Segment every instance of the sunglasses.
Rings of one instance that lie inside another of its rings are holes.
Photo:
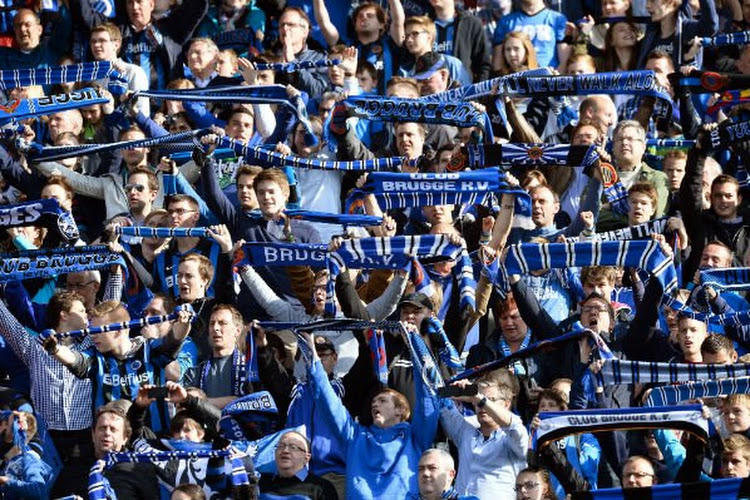
[[[141,193],[145,191],[146,188],[147,187],[141,184],[128,184],[126,185],[125,186],[125,191],[128,192],[134,189],[138,192]]]

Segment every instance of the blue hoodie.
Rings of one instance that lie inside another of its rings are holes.
[[[321,419],[330,419],[345,444],[347,498],[359,500],[394,498],[406,498],[410,491],[418,491],[417,476],[418,463],[422,453],[431,446],[437,429],[438,415],[434,399],[424,392],[421,374],[415,374],[416,407],[413,412],[414,426],[407,422],[402,422],[387,428],[372,426],[365,427],[354,421],[332,388],[321,362],[316,360],[310,369],[310,378],[319,407]]]
[[[5,499],[21,499],[32,500],[49,498],[49,494],[47,482],[50,477],[51,470],[50,466],[43,462],[35,452],[28,451],[15,456],[9,460],[3,471],[3,475],[8,476],[9,480],[0,490]]]

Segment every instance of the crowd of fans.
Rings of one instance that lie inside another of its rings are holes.
[[[640,407],[654,386],[642,384],[591,385],[606,350],[619,359],[655,362],[733,364],[750,352],[750,329],[741,325],[718,325],[662,303],[667,287],[647,269],[600,266],[548,269],[497,279],[490,264],[504,260],[511,245],[597,241],[613,231],[639,226],[678,269],[683,287],[671,295],[708,318],[750,310],[743,293],[701,283],[701,271],[750,267],[746,189],[747,140],[721,150],[710,139],[719,122],[746,120],[747,102],[709,114],[719,96],[684,85],[682,77],[704,71],[750,75],[750,45],[710,46],[703,38],[750,28],[748,0],[390,0],[386,1],[298,0],[1,0],[0,71],[49,67],[93,61],[111,62],[129,91],[114,96],[108,81],[5,87],[1,118],[12,118],[15,102],[94,86],[108,102],[8,123],[0,145],[0,207],[51,198],[76,221],[79,238],[65,243],[51,227],[2,220],[0,263],[38,249],[103,245],[123,258],[116,264],[61,275],[10,280],[0,268],[0,370],[4,378],[0,394],[0,493],[5,498],[203,499],[207,498],[412,499],[560,499],[577,492],[750,477],[750,395],[741,390],[698,403],[716,431],[709,440],[673,429],[620,429],[568,435],[538,448],[532,438],[548,412]],[[526,191],[498,194],[494,204],[426,206],[385,210],[370,195],[360,208],[383,223],[368,227],[307,221],[286,214],[296,208],[345,216],[346,197],[366,183],[367,173],[332,169],[272,168],[221,148],[224,136],[286,155],[324,162],[406,157],[401,172],[450,174],[463,146],[530,142],[595,147],[600,160],[592,166],[514,165],[502,179]],[[672,101],[672,114],[660,113],[656,99],[642,95],[486,95],[473,104],[490,118],[485,128],[350,118],[342,99],[360,95],[416,99],[503,76],[547,68],[556,76],[649,70]],[[456,261],[411,261],[402,269],[329,270],[318,262],[281,266],[241,264],[245,243],[273,245],[326,244],[331,253],[353,238],[442,235],[472,260],[468,277]],[[129,147],[51,161],[35,161],[26,145],[71,146],[136,140],[204,129],[187,155],[159,147]],[[229,86],[283,85],[287,100],[304,105],[311,129],[281,104],[181,101],[180,92]],[[249,484],[236,482],[236,462],[223,455],[105,463],[102,483],[92,482],[91,467],[114,452],[148,453],[228,449],[240,454]],[[437,390],[434,382],[584,328],[599,337],[580,336],[553,350],[540,351]],[[313,331],[273,328],[271,322],[305,323],[342,318],[401,324],[401,331],[339,328],[334,321]],[[48,335],[174,313],[170,321],[71,337]],[[205,236],[145,237],[120,234],[122,228],[207,228]],[[617,179],[628,193],[618,206],[604,191]],[[650,139],[687,139],[683,145],[665,149],[649,145]],[[517,201],[528,194],[531,220],[519,217]],[[170,100],[137,95],[146,90],[171,90]],[[472,283],[475,301],[464,300],[464,279]],[[270,460],[260,465],[262,443],[270,443]],[[329,59],[339,64],[299,66]],[[414,352],[415,338],[428,354]]]

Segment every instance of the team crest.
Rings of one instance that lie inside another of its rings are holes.
[[[529,159],[536,161],[540,160],[544,154],[544,150],[541,147],[535,146],[529,148],[527,152]]]
[[[79,231],[77,226],[70,212],[66,212],[59,214],[57,222],[59,231],[64,238],[69,241],[73,241],[78,240],[79,236]]]
[[[15,99],[13,100],[8,101],[5,103],[0,105],[0,110],[8,114],[13,114],[19,106],[21,102],[20,100]]]

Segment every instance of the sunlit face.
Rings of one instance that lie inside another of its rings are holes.
[[[526,49],[521,39],[514,37],[508,37],[503,43],[503,54],[510,69],[513,72],[521,71],[526,60],[527,56]]]
[[[535,188],[531,193],[532,203],[532,221],[536,227],[547,227],[553,224],[555,214],[559,213],[560,205],[556,200],[551,190],[544,187]]]
[[[421,96],[425,96],[443,92],[447,89],[448,79],[449,74],[447,69],[441,69],[436,71],[429,77],[418,81]]]
[[[344,81],[345,73],[343,69],[339,66],[330,66],[328,69],[328,78],[332,86],[344,86]],[[339,55],[335,57],[340,57]]]
[[[242,175],[237,178],[237,193],[241,208],[245,211],[257,209],[258,207],[258,202],[253,185],[254,175]]]
[[[179,201],[175,202],[171,202],[168,207],[168,211],[171,227],[175,228],[180,227],[186,228],[195,227],[200,217],[199,210],[186,201]]]
[[[602,12],[603,17],[608,17],[623,16],[627,15],[627,11],[630,6],[630,2],[627,0],[602,0],[601,6]]]
[[[313,304],[314,309],[317,314],[321,314],[324,312],[326,303],[327,293],[328,277],[322,276],[314,282],[312,298]]]
[[[180,299],[188,303],[205,296],[209,283],[208,279],[202,277],[199,271],[199,263],[193,260],[180,262],[178,269],[177,280],[179,288]]]
[[[368,93],[373,91],[377,84],[377,81],[373,77],[369,71],[362,70],[362,71],[357,72],[357,77],[360,87],[364,93]]]
[[[126,0],[126,9],[130,22],[137,30],[141,30],[147,26],[151,21],[152,14],[155,6],[154,0]]]
[[[640,192],[631,192],[628,197],[629,203],[628,222],[630,225],[634,225],[644,223],[650,220],[653,216],[655,214],[656,208],[651,198],[646,193]]]
[[[424,29],[424,26],[420,24],[410,24],[405,27],[405,46],[410,54],[414,55],[417,57],[431,50],[433,41],[428,31]]]
[[[375,7],[367,7],[359,10],[356,17],[354,20],[355,30],[358,34],[363,33],[361,34],[368,33],[367,34],[379,32],[384,29],[384,24],[378,20],[377,13]]]
[[[254,121],[253,116],[248,113],[242,112],[234,112],[227,123],[226,132],[231,139],[239,140],[246,142],[254,135]]]
[[[269,216],[273,217],[280,213],[285,208],[287,197],[279,184],[271,180],[266,180],[257,184],[255,191],[259,207],[264,216]]]
[[[282,44],[288,43],[295,47],[302,47],[304,44],[309,32],[309,26],[305,20],[295,10],[286,10],[279,19],[279,34]]]
[[[55,199],[63,210],[70,211],[72,207],[72,194],[64,189],[60,184],[51,184],[44,187],[41,192],[41,199]]]
[[[431,316],[431,312],[428,308],[406,303],[401,305],[400,312],[400,320],[411,324],[420,329],[423,320]]]
[[[311,456],[308,448],[307,443],[303,437],[295,432],[287,432],[280,439],[275,451],[275,460],[279,477],[291,477],[307,466]]]
[[[16,41],[20,50],[27,52],[33,50],[39,46],[43,31],[43,27],[40,22],[38,17],[32,12],[26,9],[22,9],[13,19],[13,27]]]
[[[110,33],[104,30],[92,33],[90,40],[90,46],[92,54],[95,60],[100,61],[110,61],[117,58],[117,42],[111,39]]]
[[[705,323],[685,317],[681,317],[678,321],[678,341],[684,357],[688,359],[702,359],[701,352],[701,346],[707,335],[707,329]]]
[[[81,301],[76,300],[71,303],[70,310],[65,313],[66,326],[71,330],[85,328],[88,324],[88,318],[85,306]]]
[[[131,148],[122,150],[123,159],[129,169],[146,164],[146,159],[149,149],[140,147],[141,148]],[[145,139],[145,134],[136,130],[124,132],[121,136],[121,141],[128,141],[141,139]]]
[[[125,435],[125,422],[123,418],[111,412],[105,412],[98,418],[93,432],[93,442],[96,457],[100,458],[104,457],[107,453],[121,451],[126,443],[127,439]]]
[[[95,280],[89,272],[78,272],[76,273],[69,273],[66,277],[66,289],[76,292],[82,296],[84,300],[84,305],[88,308],[95,306],[96,296],[100,286],[99,281]]]
[[[479,395],[486,397],[489,401],[496,402],[501,402],[506,409],[510,407],[510,402],[505,399],[500,393],[498,388],[495,386],[484,386],[480,384],[479,391]],[[495,429],[499,427],[499,425],[489,414],[486,407],[480,408],[475,405],[476,416],[480,426],[491,429]]]
[[[141,329],[141,335],[148,339],[154,339],[159,338],[167,334],[171,328],[171,322],[164,322],[143,326]],[[165,305],[163,299],[160,297],[154,297],[143,312],[143,317],[152,316],[159,316],[167,314],[170,312],[165,309]]]
[[[216,64],[216,70],[219,76],[226,77],[231,77],[236,74],[238,69],[237,64],[230,54],[224,52],[220,52],[218,56]]]
[[[204,431],[198,427],[197,423],[185,423],[181,429],[173,433],[172,436],[173,439],[188,441],[198,443],[202,442],[205,435]]]
[[[543,482],[537,473],[531,472],[521,472],[516,479],[515,485],[516,495],[516,500],[545,500],[547,492]]]
[[[420,494],[426,498],[432,498],[440,495],[450,487],[455,476],[455,470],[447,466],[444,462],[439,453],[428,453],[423,455],[418,464],[418,483]]]
[[[623,467],[622,478],[622,485],[623,489],[627,489],[639,487],[648,487],[654,484],[655,473],[652,465],[645,460],[632,460]]]
[[[500,315],[499,322],[503,338],[510,344],[516,344],[523,341],[528,331],[528,327],[523,320],[519,311],[517,308],[514,308],[503,311]]]
[[[188,66],[194,75],[199,75],[210,74],[215,70],[218,57],[218,51],[214,48],[204,42],[200,41],[192,44],[189,49],[186,56]]]
[[[400,155],[405,156],[410,159],[415,159],[422,155],[424,143],[424,131],[415,123],[403,123],[396,126],[396,141],[397,149]]]
[[[50,139],[54,142],[61,133],[70,132],[77,136],[81,131],[82,122],[79,111],[75,110],[70,110],[66,111],[63,111],[50,115],[48,123],[48,127]]]
[[[137,173],[129,177],[128,182],[125,189],[130,209],[135,212],[141,211],[150,206],[154,201],[157,195],[157,191],[152,189],[149,184],[149,176],[142,173]]]
[[[613,327],[608,305],[605,299],[595,298],[591,298],[581,305],[581,310],[580,319],[583,326],[597,332],[607,332],[611,331]]]
[[[571,143],[574,145],[592,145],[596,144],[600,134],[598,130],[592,125],[586,125],[578,128],[575,133]]]
[[[584,60],[578,60],[572,62],[568,64],[567,69],[567,75],[576,75],[591,74],[596,72],[596,68],[591,64]]]
[[[732,254],[726,247],[714,244],[708,244],[704,249],[701,255],[700,267],[704,269],[719,268],[724,268],[731,267],[732,261]]]
[[[741,404],[726,404],[721,408],[722,419],[727,430],[732,433],[743,433],[750,429],[750,409]]]
[[[686,158],[667,157],[663,161],[663,170],[667,177],[669,190],[673,192],[679,190],[680,185],[685,174],[685,168],[687,160]]]
[[[650,16],[652,22],[660,22],[667,17],[673,14],[677,11],[680,2],[673,0],[646,0],[646,9]]]
[[[230,311],[225,309],[222,309],[214,312],[211,316],[208,329],[209,337],[209,342],[214,351],[233,351],[240,336],[243,325],[236,324]]]
[[[615,48],[621,48],[634,47],[637,42],[637,34],[634,29],[633,26],[628,23],[616,23],[610,28],[612,31],[612,46]]]
[[[120,337],[128,335],[128,330],[121,330],[119,331],[112,331],[100,333],[92,336],[92,340],[96,348],[100,353],[105,354],[112,352],[120,343]],[[97,327],[110,324],[116,321],[112,314],[108,314],[103,316],[91,318],[90,323],[92,327]]]
[[[558,412],[564,409],[553,400],[548,398],[542,397],[539,401],[538,409],[539,413],[546,412]]]
[[[648,70],[654,71],[657,82],[666,89],[671,89],[671,85],[668,79],[668,75],[674,71],[674,69],[671,60],[663,57],[650,59],[645,63],[645,69]]]
[[[631,165],[637,165],[641,163],[646,146],[645,141],[636,128],[630,127],[621,128],[615,138],[613,151],[616,162]]]
[[[401,422],[404,414],[402,409],[396,407],[394,396],[389,393],[384,392],[376,395],[371,402],[371,412],[373,420],[373,425],[382,428],[387,428]]]
[[[451,205],[436,205],[432,206],[427,206],[423,207],[423,212],[427,220],[431,225],[446,224],[452,224],[453,220],[452,214],[453,206]]]
[[[731,452],[726,452],[722,453],[721,468],[721,475],[725,478],[745,478],[750,477],[750,464],[741,451],[735,451]]]
[[[721,219],[732,219],[737,217],[738,209],[742,200],[738,187],[733,183],[726,182],[724,183],[716,184],[711,187],[711,207],[716,214]]]

